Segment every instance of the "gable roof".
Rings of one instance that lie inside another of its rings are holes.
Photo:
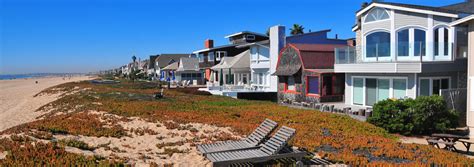
[[[161,68],[163,68],[174,62],[172,61],[173,59],[175,63],[176,62],[178,62],[181,58],[188,57],[189,57],[189,54],[160,54],[154,61],[158,63],[158,67]]]
[[[469,16],[468,16],[461,19],[455,21],[450,24],[452,26],[456,26],[464,24],[469,22],[470,21],[474,21],[474,14]]]
[[[274,75],[285,76],[290,76],[295,74],[301,70],[318,70],[323,72],[332,70],[320,70],[323,69],[334,69],[334,50],[335,48],[347,46],[348,45],[328,44],[287,44],[280,53],[277,65],[277,69]],[[287,49],[291,49],[286,56],[295,54],[299,57],[299,62],[284,63],[282,65],[281,61],[290,61],[291,58],[283,57],[284,54]]]
[[[175,62],[163,68],[162,70],[169,70],[173,71],[178,69],[179,62]]]
[[[375,7],[388,8],[397,10],[415,12],[420,13],[429,14],[447,17],[458,18],[458,14],[463,13],[458,11],[440,7],[425,6],[419,5],[406,4],[390,2],[372,2],[366,7],[362,8],[356,12],[356,16],[358,16],[358,17],[364,13]]]
[[[199,60],[197,58],[193,58],[185,57],[186,58],[181,58],[180,61],[177,71],[199,71]]]
[[[224,57],[219,64],[216,65],[211,68],[211,69],[215,70],[220,69],[229,69],[227,68],[236,69],[241,69],[250,68],[250,50],[247,50],[233,57]]]
[[[474,14],[474,0],[467,0],[467,1],[450,5],[444,6],[440,8],[442,8],[450,10],[452,10],[464,13],[470,14]]]

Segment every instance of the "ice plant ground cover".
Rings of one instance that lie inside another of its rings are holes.
[[[160,158],[167,163],[162,165],[173,164],[173,156],[192,152],[195,144],[236,138],[249,133],[265,118],[269,118],[283,125],[297,129],[296,138],[292,141],[293,145],[314,153],[335,163],[342,163],[352,165],[431,165],[435,164],[456,165],[473,165],[474,161],[460,154],[438,149],[425,145],[400,143],[395,136],[378,127],[343,116],[309,110],[293,109],[269,102],[240,100],[224,97],[206,95],[193,89],[165,89],[163,99],[153,99],[153,93],[159,91],[157,83],[135,82],[123,81],[117,84],[94,84],[86,82],[69,83],[50,88],[39,94],[66,92],[61,98],[41,108],[41,112],[48,112],[37,121],[12,128],[1,133],[4,138],[0,140],[0,153],[6,153],[6,157],[0,160],[0,166],[16,163],[31,164],[65,164],[77,162],[84,164],[92,164],[123,163],[135,158],[147,162],[159,162]],[[150,154],[134,154],[135,157],[126,157],[124,151],[137,147],[126,143],[140,137],[149,138],[149,136],[155,137],[153,148],[145,148]],[[92,156],[74,154],[64,150],[71,147],[85,148],[87,152],[93,150]],[[184,140],[170,140],[180,136]],[[80,141],[75,141],[69,137],[78,137]],[[220,129],[216,127],[230,127],[230,129]],[[105,139],[102,143],[93,141]],[[211,136],[205,136],[211,132],[215,133]],[[167,134],[159,134],[164,130]]]

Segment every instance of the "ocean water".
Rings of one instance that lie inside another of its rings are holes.
[[[62,76],[67,77],[65,76],[76,75],[74,74],[62,74],[44,73],[38,73],[36,74],[0,74],[0,80],[8,80],[17,79],[34,78],[42,77],[53,76]]]

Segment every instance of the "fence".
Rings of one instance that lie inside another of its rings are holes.
[[[453,109],[457,111],[459,115],[459,126],[462,127],[466,126],[466,122],[467,98],[467,89],[463,88],[464,89],[447,89],[441,90],[441,96],[443,97],[447,104],[448,109]]]

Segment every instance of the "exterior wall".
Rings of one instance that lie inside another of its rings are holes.
[[[417,26],[421,27],[426,28],[428,27],[428,23],[427,18],[428,20],[428,15],[415,13],[411,13],[400,11],[395,11],[395,29],[399,30],[397,29],[403,28],[407,26]]]
[[[363,21],[365,20],[362,20],[362,34],[364,36],[368,33],[369,33],[375,30],[385,30],[390,31],[391,29],[391,23],[390,19],[387,20],[379,21],[368,23],[364,23]],[[363,43],[360,44],[364,45]]]
[[[284,46],[286,42],[285,33],[285,27],[283,26],[274,26],[270,28],[270,71],[269,69],[270,74],[276,73],[277,62],[278,64],[278,58],[280,51]],[[278,91],[278,77],[273,75],[270,76],[270,91]]]
[[[323,96],[322,87],[323,82],[322,81],[322,76],[328,76],[343,75],[341,74],[335,74],[331,73],[325,74],[321,74],[316,72],[306,71],[300,71],[294,76],[295,80],[295,86],[296,92],[285,92],[285,88],[288,77],[284,76],[279,76],[278,93],[278,101],[280,102],[288,99],[292,101],[300,102],[313,103],[332,102],[336,102],[343,101],[344,95],[333,95]],[[307,95],[307,87],[308,83],[306,78],[310,76],[316,76],[320,78],[319,85],[319,95],[317,96]],[[335,87],[334,84],[333,82],[333,87]]]
[[[360,29],[359,28],[356,32],[356,46],[358,46],[362,44],[362,33]],[[357,61],[355,62],[361,62],[363,58],[362,57],[362,52],[361,47],[356,47],[356,59]]]
[[[453,20],[451,18],[438,16],[433,16],[433,26],[435,26],[435,27],[439,25],[446,25],[452,22]]]

